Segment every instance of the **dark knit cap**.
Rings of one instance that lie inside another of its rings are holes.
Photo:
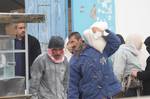
[[[64,48],[64,41],[62,37],[58,36],[52,36],[50,40],[49,41],[48,48]]]
[[[146,38],[144,42],[145,45],[150,47],[150,36]]]

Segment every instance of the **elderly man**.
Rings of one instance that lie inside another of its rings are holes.
[[[83,37],[86,43],[87,43],[91,46],[95,48],[97,50],[101,52],[103,52],[103,48],[104,49],[106,45],[106,41],[105,40],[102,36],[104,36],[104,34],[108,35],[105,33],[105,31],[108,27],[107,23],[105,22],[96,22],[92,24],[90,28],[86,29],[83,33]]]
[[[59,36],[52,36],[49,42],[48,48],[48,52],[41,55],[37,57],[32,66],[31,71],[31,80],[30,93],[34,95],[33,96],[32,99],[66,99],[66,95],[67,79],[67,68],[68,64],[67,60],[64,55],[64,49],[63,51],[64,45],[64,40]]]
[[[120,44],[120,42],[119,38],[116,37],[116,35],[107,30],[108,34],[109,35],[104,37],[106,41],[106,45],[103,51],[101,52],[90,46],[83,41],[80,34],[77,32],[72,32],[69,36],[69,40],[68,44],[70,47],[70,49],[69,49],[73,54],[73,55],[70,61],[69,72],[70,70],[69,79],[68,94],[67,98],[70,99],[108,99],[115,95],[121,91],[121,86],[117,79],[116,78],[113,72],[112,66],[108,60],[108,57],[114,53],[118,48]]]

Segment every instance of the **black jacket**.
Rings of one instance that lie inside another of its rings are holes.
[[[41,49],[39,41],[34,37],[28,34],[28,53],[29,59],[28,57],[29,61],[28,59],[29,63],[29,76],[30,74],[30,67],[35,59],[40,53],[41,55]],[[25,76],[25,56],[24,52],[21,56],[21,61],[22,59],[21,65],[21,69],[17,69],[20,67],[16,66],[15,71],[16,76]],[[23,39],[21,43],[22,43],[21,48],[17,48],[17,42],[16,44],[17,39],[15,39],[15,49],[25,49],[25,40]],[[15,54],[15,58],[17,59],[18,59],[18,58],[16,58],[18,56],[16,55]],[[16,61],[17,63],[18,61],[17,60]],[[21,54],[20,52],[19,54]]]
[[[146,62],[147,64],[145,70],[146,71],[139,72],[138,71],[137,76],[141,81],[142,79],[143,85],[143,95],[150,95],[150,56],[149,56]]]

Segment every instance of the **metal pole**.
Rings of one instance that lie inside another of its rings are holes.
[[[25,64],[26,72],[26,76],[25,81],[26,79],[26,85],[25,94],[29,94],[29,64],[28,55],[29,57],[28,52],[28,35],[29,34],[25,33]],[[27,26],[26,25],[26,27],[27,27]]]

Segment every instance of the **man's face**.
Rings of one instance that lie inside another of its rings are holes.
[[[51,54],[56,60],[61,59],[64,54],[64,52],[62,48],[52,48],[51,53]]]
[[[25,36],[25,24],[23,23],[18,23],[16,27],[16,31],[17,35],[16,33],[17,37],[21,38]]]
[[[68,48],[71,53],[73,53],[79,50],[82,42],[82,39],[78,39],[74,36],[73,36],[69,39],[68,44]]]

